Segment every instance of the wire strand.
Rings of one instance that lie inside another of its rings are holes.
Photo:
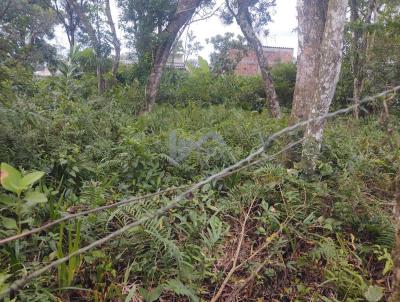
[[[178,187],[175,188],[171,188],[142,196],[135,197],[131,197],[116,203],[99,207],[84,211],[73,214],[67,215],[63,217],[38,227],[7,238],[1,239],[0,242],[0,246],[12,241],[40,232],[65,221],[88,215],[94,213],[105,210],[118,207],[132,203],[136,201],[142,200],[166,194],[167,193],[175,191],[186,188],[190,185],[186,185]]]

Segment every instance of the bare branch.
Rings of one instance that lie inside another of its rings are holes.
[[[243,222],[242,225],[240,236],[239,238],[237,247],[233,260],[232,268],[231,269],[223,281],[218,291],[212,298],[210,302],[217,302],[222,293],[225,287],[231,277],[236,270],[237,264],[237,262],[241,248],[242,244],[245,234],[246,224],[249,217],[255,201],[255,199],[254,198],[246,214]]]

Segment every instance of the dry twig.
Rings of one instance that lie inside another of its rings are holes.
[[[245,216],[244,221],[243,221],[240,235],[237,247],[233,260],[232,268],[231,269],[224,280],[219,289],[210,302],[216,302],[219,298],[223,292],[223,291],[229,280],[233,274],[236,270],[236,266],[239,255],[244,237],[245,236],[246,224],[249,217],[255,201],[255,199],[254,198]]]

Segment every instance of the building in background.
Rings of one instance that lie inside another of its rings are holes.
[[[278,47],[264,46],[264,54],[270,67],[280,63],[292,63],[294,59],[294,48]],[[255,52],[249,49],[244,56],[239,62],[236,66],[235,71],[235,75],[252,76],[257,75],[261,73],[260,69]],[[236,53],[238,51],[232,50],[232,53]]]
[[[185,70],[186,69],[186,65],[184,59],[184,55],[179,53],[171,54],[173,53],[171,53],[166,63],[166,67],[177,69]]]
[[[184,61],[184,57],[183,54],[175,54],[173,55],[171,54],[168,59],[166,63],[166,67],[169,68],[179,69],[184,70],[186,69],[186,65]],[[134,64],[138,62],[138,59],[128,54],[122,54],[120,60],[121,63],[126,65],[130,65]]]

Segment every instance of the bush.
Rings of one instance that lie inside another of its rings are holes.
[[[289,109],[291,108],[294,91],[296,79],[296,65],[293,63],[282,63],[274,66],[271,71],[276,91],[280,104],[285,107]]]
[[[198,67],[190,66],[188,71],[167,70],[164,74],[159,97],[159,102],[168,103],[175,105],[186,105],[190,102],[195,102],[201,105],[222,104],[232,107],[239,107],[247,110],[260,111],[265,107],[265,93],[262,81],[261,76],[239,76],[232,74],[213,75],[206,61],[201,59]],[[280,102],[282,106],[290,107],[293,95],[296,75],[296,71],[295,64],[278,64],[272,69],[272,73],[277,94]]]

